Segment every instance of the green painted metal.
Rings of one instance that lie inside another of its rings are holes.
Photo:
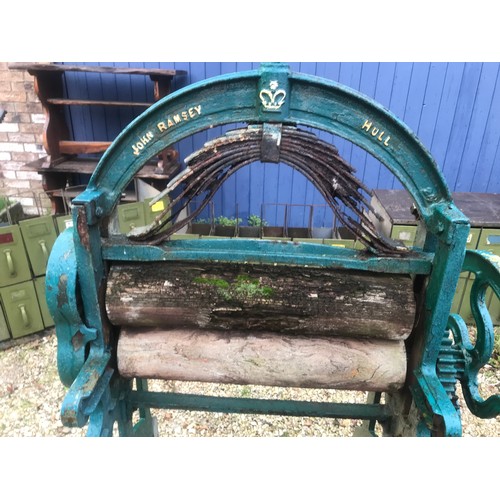
[[[31,278],[31,273],[28,259],[19,226],[17,224],[8,226],[0,227],[0,287],[6,286],[30,280]]]
[[[73,227],[73,222],[71,214],[70,214],[68,215],[67,215],[55,217],[55,221],[57,232],[57,234],[61,234],[65,229]]]
[[[167,195],[156,201],[150,206],[150,202],[152,202],[153,198],[148,198],[144,200],[144,206],[145,218],[146,224],[151,224],[159,214],[161,214],[170,201],[168,195]],[[162,220],[167,218],[171,215],[169,212],[162,217]]]
[[[213,260],[231,262],[259,263],[340,268],[399,274],[429,274],[433,256],[418,251],[404,258],[375,256],[365,251],[357,251],[352,249],[313,243],[301,244],[290,241],[230,238],[226,239],[216,238],[211,239],[203,238],[173,241],[157,246],[120,244],[118,237],[115,243],[110,239],[104,243],[102,250],[104,258],[111,261],[176,261],[183,260],[194,261]]]
[[[49,256],[57,235],[52,216],[47,216],[24,220],[19,222],[19,224],[33,273],[34,276],[40,276],[45,274]]]
[[[0,296],[5,313],[10,329],[13,338],[17,338],[43,330],[44,326],[33,281],[28,281],[10,286],[0,289]]]
[[[145,210],[143,202],[134,202],[132,203],[126,203],[118,206],[118,212],[119,228],[121,233],[126,234],[135,228],[145,226],[146,224]]]
[[[323,244],[334,247],[347,248],[354,248],[354,240],[338,239],[323,239]]]
[[[129,396],[129,402],[139,407],[182,410],[190,410],[227,413],[264,414],[291,416],[305,416],[329,418],[374,419],[383,422],[388,420],[391,415],[386,406],[379,404],[326,403],[292,400],[270,400],[247,398],[235,398],[177,393],[138,392],[132,391]]]
[[[87,344],[97,336],[97,331],[87,328],[83,322],[78,305],[79,296],[77,294],[77,264],[72,230],[68,229],[59,235],[53,247],[49,260],[46,278],[46,297],[49,311],[54,320],[58,339],[57,350],[57,362],[60,379],[66,387],[70,387],[83,366],[85,359]]]
[[[461,435],[460,414],[454,406],[436,370],[442,342],[464,258],[470,223],[455,206],[445,183],[434,161],[416,137],[400,120],[374,101],[334,82],[292,72],[282,64],[263,64],[259,70],[221,76],[179,90],[149,108],[120,134],[103,156],[85,192],[73,200],[73,230],[62,233],[54,246],[47,274],[47,297],[58,335],[58,364],[61,378],[70,389],[63,405],[63,421],[69,425],[89,424],[88,435],[112,435],[112,421],[117,421],[121,435],[151,434],[151,421],[147,415],[140,416],[145,429],[134,429],[130,418],[135,404],[145,408],[157,405],[182,404],[192,409],[207,406],[214,410],[220,404],[221,411],[253,411],[248,404],[186,396],[182,402],[176,402],[177,396],[153,396],[144,389],[131,393],[131,383],[120,378],[113,366],[115,332],[105,320],[102,299],[108,263],[116,260],[140,262],[152,261],[207,260],[275,263],[280,265],[323,266],[387,273],[405,273],[428,276],[425,300],[415,328],[408,382],[420,415],[417,435],[439,434],[453,436]],[[118,205],[122,192],[145,162],[181,139],[214,126],[240,122],[305,125],[344,137],[363,148],[386,165],[402,183],[414,200],[426,231],[424,249],[399,258],[380,256],[356,249],[324,244],[271,240],[200,238],[185,240],[176,239],[158,246],[131,243],[124,236],[104,237],[105,229],[100,226]],[[386,419],[385,411],[350,405],[346,408],[317,406],[319,415],[340,411],[348,418]],[[261,412],[274,412],[282,403],[254,403]],[[303,405],[303,412],[315,411],[312,405]]]
[[[464,396],[468,407],[472,413],[481,418],[493,418],[500,415],[500,395],[494,395],[484,400],[479,391],[478,384],[478,373],[490,359],[494,348],[495,332],[485,300],[485,292],[489,285],[496,297],[500,299],[500,257],[489,252],[479,251],[467,251],[463,266],[464,270],[474,273],[475,277],[471,292],[471,302],[473,315],[477,326],[477,335],[475,343],[471,342],[467,327],[463,319],[457,315],[450,315],[448,327],[453,333],[455,342],[462,350],[465,362],[465,370],[461,382]]]
[[[10,334],[8,326],[3,309],[2,305],[0,300],[0,341],[2,341],[10,339]]]
[[[500,257],[500,228],[483,228],[478,242],[477,249],[488,251]],[[488,290],[486,294],[486,299],[488,306],[494,325],[500,326],[500,301],[491,290]]]
[[[417,230],[417,226],[403,225],[395,225],[392,229],[390,237],[393,239],[403,241],[404,245],[408,247],[413,246],[416,236]]]
[[[51,327],[55,324],[51,314],[48,308],[45,291],[45,276],[41,276],[33,280],[43,322],[45,328]]]

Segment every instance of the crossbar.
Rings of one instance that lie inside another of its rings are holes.
[[[301,417],[305,416],[314,417],[351,419],[387,421],[391,416],[387,406],[380,404],[346,403],[330,403],[290,400],[284,401],[280,400],[245,398],[236,398],[200,395],[181,393],[169,393],[132,391],[128,398],[130,405],[142,408],[170,409],[242,414],[266,414]]]

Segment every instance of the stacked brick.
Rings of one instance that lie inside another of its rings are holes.
[[[6,113],[0,125],[0,195],[6,196],[15,201],[20,201],[26,214],[37,214],[47,206],[47,201],[43,195],[42,177],[34,171],[26,168],[26,164],[47,155],[43,145],[43,131],[45,118],[41,104],[34,91],[33,77],[26,71],[9,70],[7,62],[0,62],[0,106]]]

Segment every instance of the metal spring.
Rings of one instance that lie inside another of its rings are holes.
[[[378,219],[382,218],[372,208],[369,201],[372,193],[355,175],[355,169],[341,158],[336,147],[320,139],[313,133],[291,126],[280,126],[279,149],[279,159],[304,175],[318,190],[337,217],[355,236],[363,244],[374,253],[397,254],[408,252],[407,248],[378,234],[369,216],[370,212]],[[246,128],[230,131],[225,135],[206,143],[203,148],[192,154],[185,161],[187,169],[167,187],[169,192],[184,182],[182,192],[171,201],[164,211],[157,215],[155,222],[144,231],[129,235],[130,239],[154,245],[164,241],[199,215],[225,181],[239,169],[253,162],[260,161],[263,138],[263,127],[253,125]],[[199,207],[183,219],[177,221],[162,232],[162,229],[174,220],[195,197],[203,197]],[[359,221],[346,214],[343,207],[351,210],[359,218]]]

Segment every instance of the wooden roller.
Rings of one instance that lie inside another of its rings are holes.
[[[117,347],[118,369],[122,376],[129,378],[135,377],[170,380],[312,388],[321,388],[368,391],[393,391],[402,387],[406,376],[406,358],[404,342],[375,339],[353,339],[333,337],[323,337],[291,336],[269,333],[258,334],[192,330],[155,330],[124,328],[120,334]]]
[[[109,275],[106,296],[106,309],[111,323],[122,326],[144,326],[172,328],[197,328],[211,330],[264,331],[291,334],[333,335],[340,336],[394,339],[406,339],[412,331],[416,310],[412,278],[407,275],[390,274],[327,268],[319,268],[279,265],[203,262],[194,263],[180,262],[163,262],[113,265]]]

